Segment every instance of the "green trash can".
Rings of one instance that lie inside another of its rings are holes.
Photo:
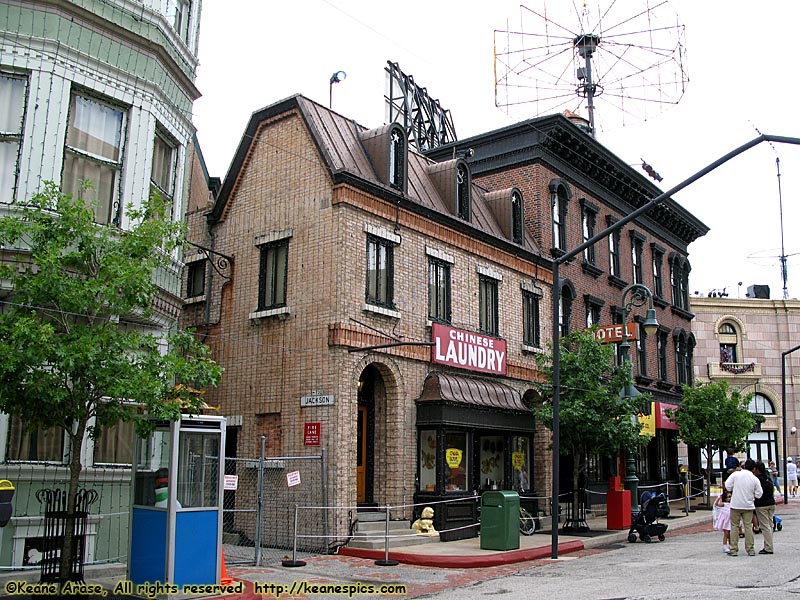
[[[515,550],[520,548],[519,536],[520,514],[520,502],[518,493],[513,491],[487,491],[481,496],[480,531],[480,548],[490,550]]]

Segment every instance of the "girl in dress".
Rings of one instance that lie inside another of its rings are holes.
[[[731,527],[730,508],[730,494],[724,487],[714,504],[713,523],[713,529],[723,532],[723,538],[722,542],[723,552],[730,553],[730,531]]]

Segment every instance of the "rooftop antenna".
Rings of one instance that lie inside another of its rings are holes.
[[[627,116],[644,119],[681,100],[688,83],[685,59],[684,27],[667,1],[655,2],[648,0],[598,0],[577,2],[530,0],[529,6],[520,6],[520,27],[495,30],[495,105],[510,113],[515,108],[523,108],[529,118],[531,104],[537,116],[567,110],[575,112],[585,105],[591,136],[599,129]],[[603,112],[601,123],[596,112],[596,101],[602,99],[612,110]]]
[[[788,277],[787,268],[787,257],[785,252],[784,239],[783,214],[782,203],[780,163],[780,159],[776,155],[776,162],[778,189],[780,222],[781,238],[781,249],[780,258],[781,274],[783,286],[783,299],[788,300],[788,294],[787,281]]]

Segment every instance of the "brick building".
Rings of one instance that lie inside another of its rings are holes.
[[[328,504],[341,507],[333,520],[336,533],[346,531],[348,509],[468,497],[480,488],[518,488],[522,471],[543,487],[551,473],[547,434],[537,430],[523,399],[534,376],[534,355],[551,335],[547,320],[539,315],[550,304],[551,264],[525,226],[524,193],[512,186],[481,187],[472,182],[468,165],[461,157],[435,162],[410,149],[403,129],[395,123],[371,130],[297,95],[253,113],[213,206],[193,205],[187,216],[191,241],[208,250],[186,255],[184,326],[196,326],[226,370],[221,385],[207,398],[229,418],[227,454],[242,458],[258,456],[261,435],[266,437],[267,457],[292,456],[319,452],[305,434],[310,424],[328,455]],[[439,531],[474,522],[475,501],[441,505],[436,517]],[[472,534],[468,528],[452,533],[450,537]]]
[[[693,331],[697,341],[695,352],[695,372],[698,380],[703,382],[725,380],[733,387],[739,388],[744,395],[751,395],[749,411],[764,416],[764,421],[759,428],[748,436],[747,456],[767,462],[774,459],[779,466],[785,461],[783,446],[783,432],[786,427],[788,456],[798,457],[800,446],[797,434],[792,431],[800,419],[800,404],[796,401],[800,383],[800,352],[789,353],[785,359],[786,420],[784,424],[782,364],[781,354],[799,345],[797,333],[800,329],[800,303],[797,299],[771,300],[768,292],[745,298],[715,297],[691,297],[691,309],[695,316]],[[724,457],[716,456],[713,461],[713,468],[721,468]]]
[[[654,336],[647,336],[642,326],[646,307],[632,307],[628,321],[636,321],[636,342],[632,342],[631,355],[637,389],[651,394],[650,415],[641,417],[654,438],[640,451],[636,472],[643,485],[678,479],[675,425],[665,418],[663,409],[681,402],[681,384],[691,384],[695,339],[691,330],[692,315],[689,304],[689,244],[709,230],[706,226],[670,198],[606,238],[589,247],[576,259],[560,266],[561,297],[559,326],[564,332],[572,328],[623,323],[623,295],[630,284],[643,284],[651,291],[660,327]],[[539,247],[555,258],[575,248],[662,192],[646,177],[616,156],[586,132],[586,122],[569,112],[530,120],[439,147],[427,154],[438,161],[472,148],[468,162],[475,181],[488,189],[516,186],[524,196],[526,227]],[[596,456],[590,459],[587,486],[605,491],[609,475],[622,467]],[[570,489],[571,457],[563,457],[560,489]]]

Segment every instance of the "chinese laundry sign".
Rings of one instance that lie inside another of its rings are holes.
[[[431,337],[432,345],[432,362],[475,371],[505,375],[507,367],[506,360],[506,342],[503,340],[453,328],[434,323],[432,327]]]

